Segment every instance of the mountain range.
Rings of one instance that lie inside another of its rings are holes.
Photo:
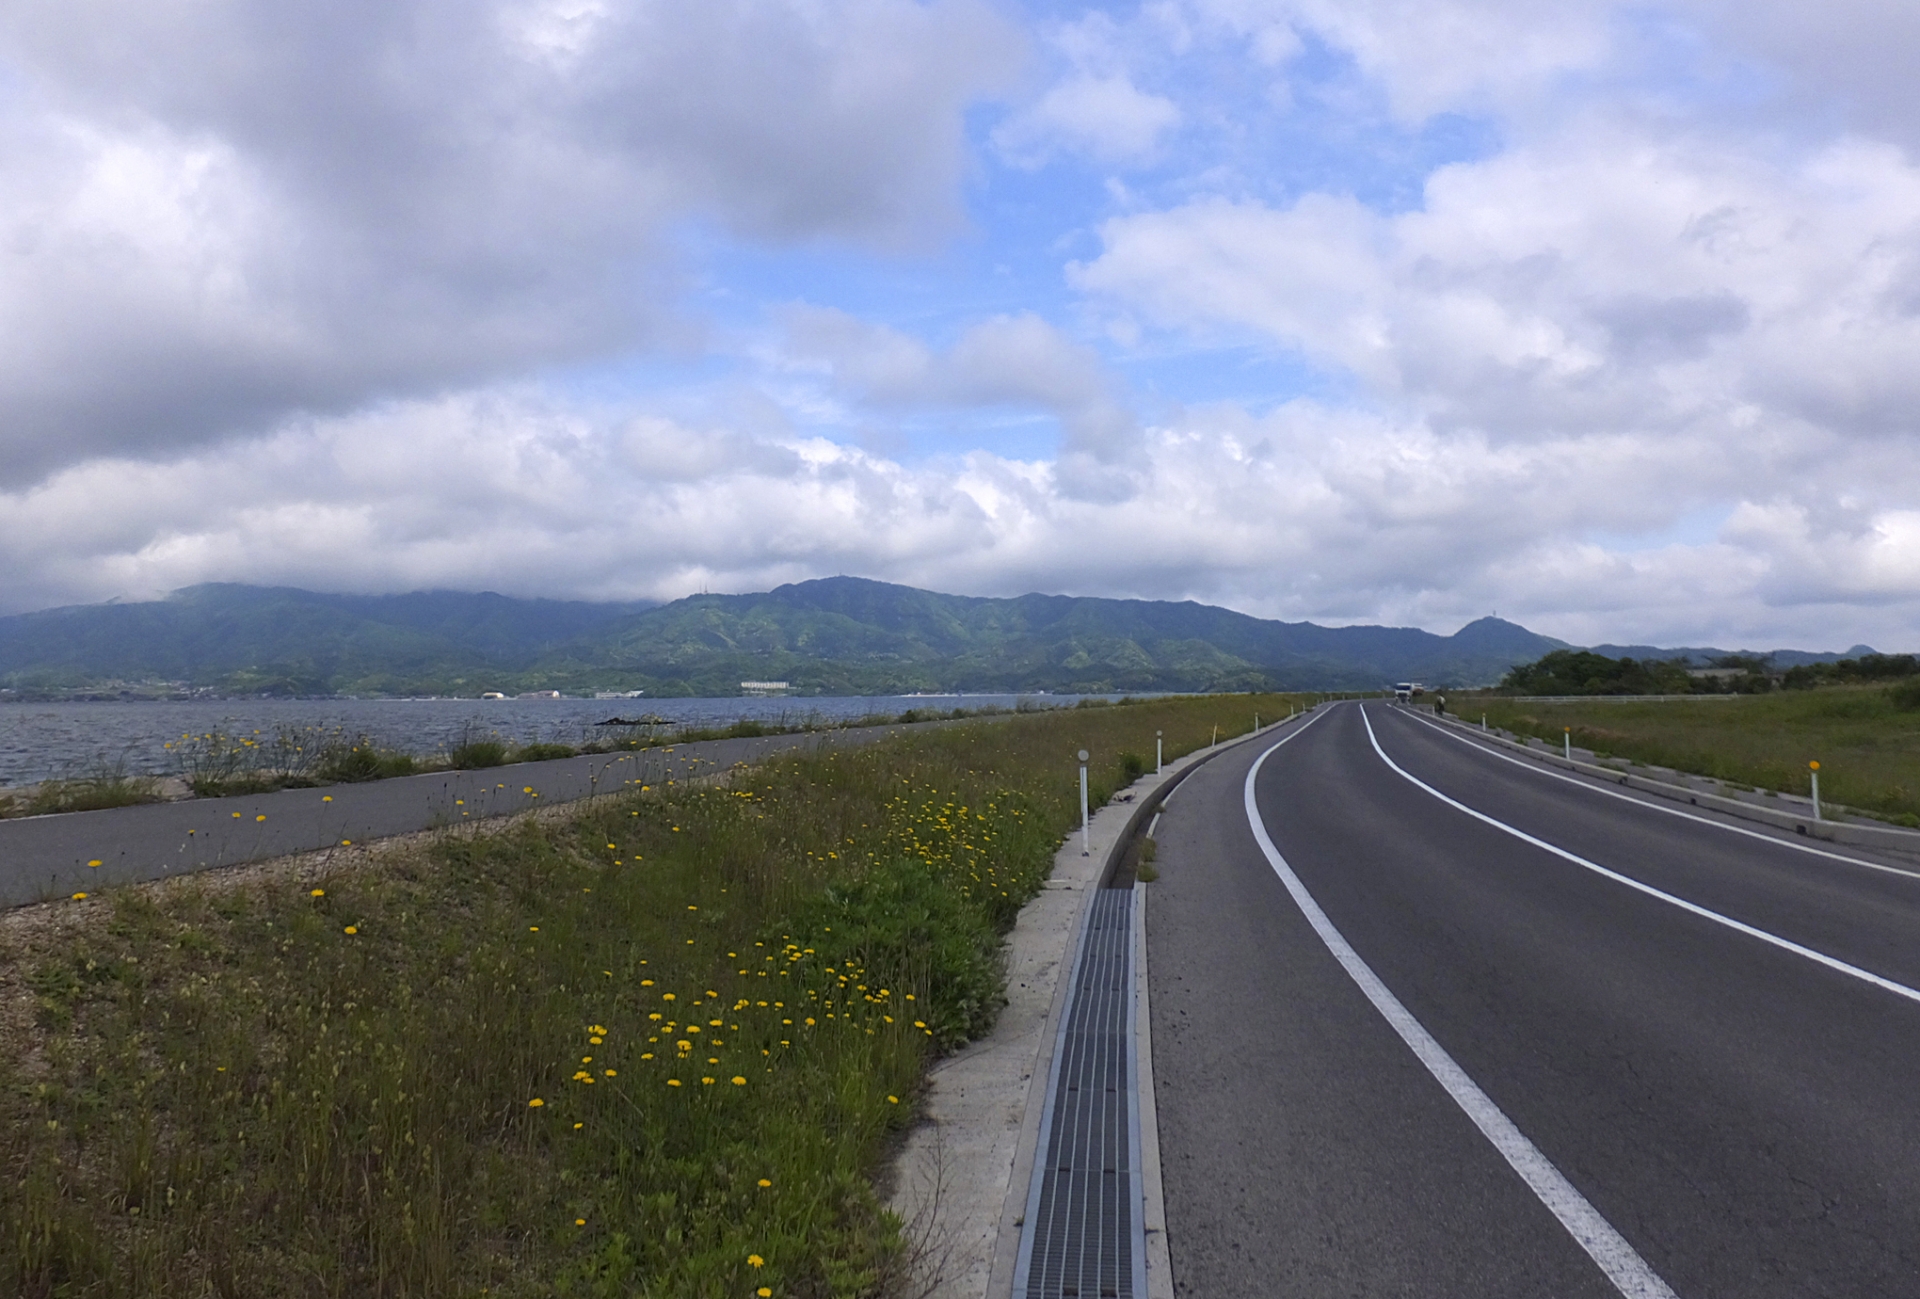
[[[190,689],[227,694],[477,694],[489,690],[640,691],[659,696],[736,694],[744,680],[787,680],[795,694],[1286,689],[1369,689],[1407,678],[1443,685],[1482,684],[1566,644],[1496,617],[1481,618],[1446,637],[1418,629],[1275,622],[1204,604],[1031,594],[1009,599],[954,596],[858,578],[838,577],[785,585],[761,594],[692,596],[666,604],[570,602],[439,591],[366,597],[220,583],[188,587],[156,602],[88,604],[0,618],[0,695],[12,698]],[[1841,656],[1780,650],[1781,665]],[[1690,650],[1700,660],[1725,651]]]

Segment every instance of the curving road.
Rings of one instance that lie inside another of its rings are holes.
[[[1221,756],[1183,783],[1161,816],[1148,928],[1154,1078],[1172,1271],[1180,1295],[1782,1297],[1920,1295],[1920,870],[1895,858],[1827,847],[1627,796],[1491,751],[1390,704],[1323,706],[1304,727]]]

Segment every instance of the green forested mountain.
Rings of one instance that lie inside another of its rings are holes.
[[[1481,619],[1446,637],[1415,629],[1276,622],[1196,603],[1028,595],[1010,599],[963,597],[845,577],[797,583],[759,594],[696,596],[658,606],[547,601],[442,591],[367,598],[222,584],[187,588],[160,602],[69,607],[0,619],[0,684],[17,695],[151,681],[178,682],[239,693],[476,693],[491,689],[643,689],[653,694],[732,694],[747,679],[787,679],[799,693],[1049,690],[1369,689],[1410,677],[1442,684],[1484,683],[1563,644],[1496,618]]]

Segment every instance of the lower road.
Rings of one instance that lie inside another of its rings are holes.
[[[1500,753],[1388,704],[1325,705],[1303,728],[1223,754],[1180,786],[1157,826],[1158,874],[1147,915],[1155,1089],[1173,1281],[1185,1295],[1791,1297],[1920,1295],[1920,873],[1913,864],[1638,801]]]
[[[896,725],[694,742],[621,753],[587,755],[469,771],[444,771],[385,780],[0,821],[0,907],[11,907],[92,890],[496,817],[642,786],[699,778],[796,750],[865,744],[905,729]],[[922,727],[980,724],[964,720],[911,724]]]

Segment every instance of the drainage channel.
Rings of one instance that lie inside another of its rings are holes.
[[[1013,1286],[1018,1299],[1145,1299],[1145,1259],[1141,1181],[1139,1112],[1135,1058],[1133,954],[1134,889],[1108,886],[1094,892],[1073,973],[1070,996],[1054,1054]]]

